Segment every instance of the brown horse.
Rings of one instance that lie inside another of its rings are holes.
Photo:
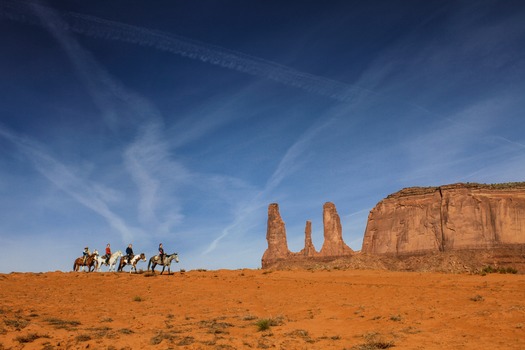
[[[91,272],[92,267],[94,271],[94,269],[98,266],[96,266],[96,259],[95,259],[99,252],[95,251],[90,255],[86,258],[85,264],[83,257],[80,257],[75,260],[73,267],[73,271],[78,272],[81,266],[82,267],[82,271],[84,271],[84,266],[88,266],[88,272]]]

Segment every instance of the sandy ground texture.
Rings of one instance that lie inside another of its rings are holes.
[[[305,271],[247,270],[190,271],[168,275],[66,272],[0,274],[0,349],[389,349],[525,349],[525,275],[497,274],[479,275],[353,270]]]

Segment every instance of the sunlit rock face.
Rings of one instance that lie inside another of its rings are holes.
[[[278,204],[276,203],[271,203],[268,208],[267,233],[266,237],[268,244],[268,248],[264,253],[262,259],[263,267],[279,259],[285,259],[291,255],[291,253],[288,248],[286,233],[285,224],[281,217]]]
[[[323,257],[338,256],[348,255],[353,253],[352,249],[345,244],[342,237],[342,228],[339,215],[334,204],[330,202],[326,202],[323,207],[324,240],[324,242],[319,255]]]
[[[417,254],[428,252],[446,252],[473,249],[487,249],[525,243],[525,183],[498,184],[496,185],[460,184],[423,188],[416,187],[404,189],[387,197],[378,203],[370,212],[362,246],[362,252],[370,254],[389,254],[394,255]]]

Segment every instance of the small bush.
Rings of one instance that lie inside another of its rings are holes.
[[[390,318],[391,321],[395,321],[398,322],[402,320],[402,317],[399,315],[392,315]]]
[[[174,338],[174,336],[168,333],[165,333],[161,331],[155,336],[150,339],[150,344],[153,345],[157,345],[161,343],[164,339],[173,340]]]
[[[16,329],[16,330],[20,330],[26,327],[29,323],[28,321],[23,318],[19,317],[15,319],[5,319],[4,322],[6,326],[12,327]]]
[[[481,276],[482,275],[485,275],[491,273],[510,274],[517,274],[518,270],[512,267],[506,267],[508,268],[501,267],[499,268],[493,267],[490,265],[485,267],[480,271]]]
[[[91,336],[90,336],[86,334],[81,334],[77,336],[74,338],[78,341],[76,342],[83,342],[91,340]]]
[[[276,318],[260,319],[256,322],[256,325],[258,329],[258,331],[262,331],[267,330],[272,326],[278,326],[283,324],[283,318],[284,317],[280,316]]]
[[[258,331],[264,331],[270,329],[271,323],[271,319],[259,319],[256,323],[256,325],[258,329]]]
[[[134,332],[133,330],[126,328],[122,328],[124,329],[120,329],[119,332],[122,334],[133,334]]]
[[[49,338],[49,336],[47,335],[40,335],[35,333],[31,333],[24,336],[18,336],[14,339],[20,343],[30,343],[40,338]]]
[[[58,329],[65,329],[70,330],[76,326],[82,324],[78,321],[72,321],[64,320],[57,318],[47,318],[43,321],[49,322],[48,323]]]
[[[355,350],[371,350],[384,349],[388,349],[395,346],[392,341],[386,341],[382,339],[383,337],[378,333],[372,332],[374,333],[368,333],[364,335],[365,343],[354,346],[350,349]]]
[[[143,300],[143,298],[139,296],[135,296],[133,299],[133,301],[138,302],[142,302]]]
[[[471,301],[476,301],[474,302],[482,301],[484,300],[483,296],[482,296],[478,294],[478,295],[475,296],[470,298]]]

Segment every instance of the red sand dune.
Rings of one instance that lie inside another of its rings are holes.
[[[375,349],[392,347],[398,349],[525,349],[525,275],[480,275],[350,270],[312,271],[220,270],[216,271],[194,271],[164,275],[117,273],[15,273],[0,275],[0,349],[320,349]]]

